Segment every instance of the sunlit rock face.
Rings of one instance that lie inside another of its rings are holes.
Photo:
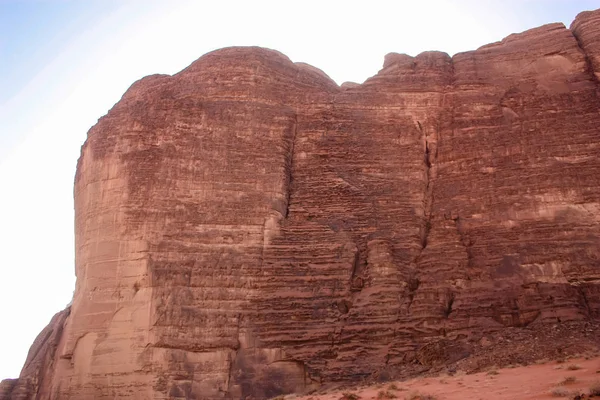
[[[561,24],[546,25],[454,57],[431,51],[413,57],[389,53],[381,71],[363,84],[337,85],[317,68],[291,61],[279,52],[258,48],[229,48],[209,53],[175,76],[149,76],[135,83],[115,106],[90,131],[79,160],[75,182],[77,288],[71,308],[57,315],[35,343],[19,380],[0,384],[0,399],[264,398],[319,387],[322,383],[399,375],[416,364],[425,367],[470,355],[469,343],[490,332],[543,329],[550,324],[597,319],[600,315],[600,91],[600,11],[580,13],[569,31]]]

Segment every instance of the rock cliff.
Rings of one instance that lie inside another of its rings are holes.
[[[475,357],[512,336],[534,341],[557,326],[595,326],[600,316],[600,11],[580,13],[569,29],[552,23],[454,57],[436,51],[414,56],[387,54],[382,71],[362,84],[337,85],[317,68],[291,61],[279,52],[258,48],[227,48],[207,54],[174,76],[151,75],[135,83],[89,133],[78,163],[75,184],[77,286],[71,308],[56,315],[34,344],[20,378],[0,385],[0,399],[266,398],[284,393],[314,389],[329,382],[396,377]],[[589,347],[599,343],[584,328],[573,341]],[[544,344],[544,351],[563,351],[569,344],[556,340]]]

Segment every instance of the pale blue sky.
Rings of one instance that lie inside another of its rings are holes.
[[[110,9],[116,7],[116,3],[109,1],[96,2],[88,1],[29,1],[25,0],[8,2],[0,0],[0,78],[0,105],[4,105],[15,96],[52,60],[64,49],[65,45],[86,28],[86,26],[106,16]],[[29,107],[20,107],[22,111],[46,100],[46,96],[56,92],[56,86],[62,84],[63,79],[55,79],[40,87],[37,96],[27,99]],[[10,134],[11,129],[0,129],[0,161],[18,140],[20,135]],[[15,124],[21,122],[16,116],[9,117],[3,114],[0,127],[4,128],[6,123]]]
[[[451,54],[472,49],[520,31],[550,22],[562,22],[568,25],[581,10],[600,8],[600,0],[526,0],[346,1],[305,0],[301,2],[273,1],[214,1],[168,0],[160,1],[76,0],[14,1],[0,0],[0,255],[0,314],[6,327],[0,330],[0,378],[17,377],[31,342],[53,315],[70,301],[74,284],[72,187],[77,157],[87,131],[114,104],[133,81],[152,73],[175,73],[209,50],[232,45],[259,45],[280,50],[295,61],[307,62],[323,70],[339,83],[349,80],[361,82],[378,71],[386,53],[394,51],[414,55],[426,50],[442,50]]]

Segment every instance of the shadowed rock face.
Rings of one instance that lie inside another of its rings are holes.
[[[37,341],[18,381],[5,381],[0,388],[0,399],[217,398],[262,398],[309,389],[330,381],[355,381],[366,377],[399,375],[411,365],[432,366],[469,356],[469,341],[486,333],[520,328],[537,329],[559,322],[591,320],[600,317],[600,99],[600,11],[580,13],[569,31],[561,24],[547,25],[453,57],[435,51],[414,56],[388,54],[382,71],[362,84],[337,85],[317,68],[293,62],[278,52],[259,48],[228,48],[205,55],[175,76],[149,76],[135,83],[89,133],[78,164],[75,183],[77,287],[71,310],[59,313]]]

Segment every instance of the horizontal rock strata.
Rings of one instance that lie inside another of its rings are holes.
[[[0,399],[263,398],[320,387],[323,383],[399,375],[412,364],[425,368],[458,360],[471,354],[470,341],[489,334],[496,338],[515,329],[543,329],[550,324],[597,320],[600,315],[600,84],[600,11],[580,13],[570,29],[552,23],[454,57],[431,51],[412,57],[393,53],[386,56],[383,69],[363,84],[337,85],[318,69],[291,61],[278,52],[259,48],[227,48],[205,55],[175,76],[149,76],[135,83],[89,133],[78,164],[75,183],[77,288],[71,310],[59,313],[35,343],[19,380],[0,385]]]

